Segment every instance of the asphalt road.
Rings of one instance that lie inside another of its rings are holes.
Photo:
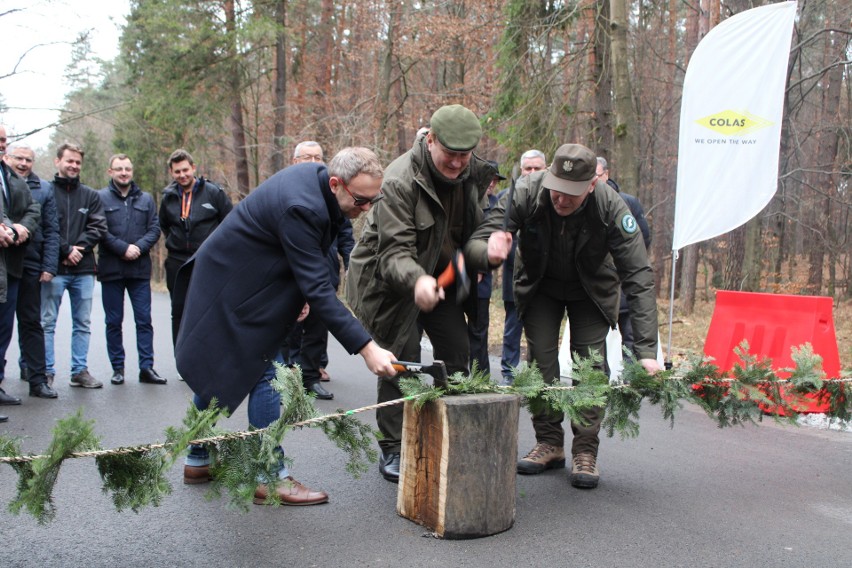
[[[381,479],[375,465],[367,476],[354,480],[343,471],[344,455],[317,430],[299,430],[285,438],[286,451],[295,459],[294,476],[308,486],[329,491],[331,502],[323,506],[274,508],[253,506],[248,514],[227,509],[225,499],[205,499],[206,487],[182,485],[180,466],[171,471],[173,490],[160,507],[118,514],[101,488],[94,460],[76,459],[63,465],[54,493],[57,515],[53,522],[41,527],[29,516],[0,511],[1,565],[49,567],[180,566],[230,567],[253,566],[432,566],[489,567],[516,566],[669,567],[852,566],[852,434],[772,425],[721,430],[699,410],[685,407],[671,430],[655,407],[644,408],[638,439],[603,439],[599,459],[602,477],[598,490],[582,491],[569,487],[565,470],[517,479],[516,521],[509,531],[482,539],[449,541],[431,538],[425,529],[395,514],[396,486]],[[176,379],[169,334],[167,295],[154,294],[157,370],[170,381],[165,387],[138,383],[132,325],[125,325],[128,380],[122,387],[108,384],[110,369],[105,350],[100,300],[96,297],[89,370],[107,384],[100,390],[73,389],[68,386],[70,323],[66,299],[57,329],[57,400],[30,399],[13,362],[3,386],[9,392],[25,398],[21,406],[0,408],[10,419],[0,432],[23,438],[24,451],[36,453],[46,447],[54,421],[83,407],[86,418],[94,419],[104,448],[161,441],[166,426],[179,424],[192,396],[187,386]],[[350,357],[332,340],[329,387],[336,400],[316,402],[321,411],[364,406],[375,401],[375,381],[358,357]],[[10,466],[0,466],[0,503],[12,500],[17,479]],[[522,410],[518,453],[523,456],[535,441],[527,414]],[[237,430],[246,427],[244,406],[223,426]],[[6,357],[11,363],[17,359],[16,343]],[[361,414],[361,419],[375,425],[372,414]]]

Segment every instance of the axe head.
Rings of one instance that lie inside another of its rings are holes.
[[[432,377],[434,386],[438,388],[446,388],[448,384],[448,376],[445,364],[440,360],[436,360],[430,365],[425,365],[416,362],[396,361],[392,363],[395,369],[400,372],[407,372],[428,375]]]
[[[466,300],[470,292],[471,282],[466,270],[464,257],[461,250],[456,250],[450,262],[446,268],[437,279],[438,286],[445,289],[452,284],[456,283],[456,303],[461,304]]]

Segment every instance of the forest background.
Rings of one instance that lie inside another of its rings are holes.
[[[165,160],[176,147],[187,148],[196,159],[200,174],[222,185],[236,202],[264,179],[288,164],[295,143],[307,139],[319,140],[328,156],[349,144],[373,147],[386,164],[410,148],[416,132],[441,104],[462,103],[481,116],[485,134],[476,154],[499,162],[509,176],[521,153],[535,147],[549,156],[564,142],[582,142],[610,160],[611,176],[644,204],[654,237],[650,251],[664,324],[670,284],[680,101],[684,74],[694,48],[712,27],[732,15],[770,2],[738,0],[425,0],[421,1],[345,0],[215,0],[209,1],[131,0],[126,24],[118,37],[120,54],[109,62],[96,58],[89,47],[94,29],[78,38],[65,76],[70,88],[49,148],[41,152],[35,171],[51,176],[53,148],[66,140],[81,144],[87,152],[81,179],[91,187],[105,187],[107,158],[117,151],[132,156],[137,184],[157,198],[170,181]],[[715,289],[833,296],[842,358],[847,367],[851,361],[852,263],[850,256],[850,177],[852,173],[852,83],[852,4],[846,0],[800,0],[789,62],[777,195],[759,215],[737,230],[679,251],[675,323],[694,322],[701,342]],[[675,333],[683,345],[694,348],[688,334]]]

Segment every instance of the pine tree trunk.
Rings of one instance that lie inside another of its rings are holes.
[[[638,189],[638,167],[636,159],[638,144],[638,122],[634,108],[629,73],[628,48],[627,38],[629,5],[628,0],[610,0],[611,14],[611,37],[614,102],[614,161],[613,175],[624,187]]]
[[[696,285],[699,256],[698,245],[694,244],[685,247],[682,257],[680,285],[680,309],[686,314],[692,314],[694,310],[696,295]]]
[[[231,69],[229,74],[231,105],[230,119],[238,195],[240,199],[246,197],[250,191],[249,170],[242,100],[241,95],[241,71],[240,73],[236,29],[236,22],[234,0],[225,0],[224,5],[226,20],[226,29],[229,35],[228,48],[230,52]]]
[[[272,146],[273,150],[270,157],[270,175],[284,168],[286,160],[285,156],[286,106],[287,82],[286,78],[287,68],[287,0],[279,0],[275,5],[275,17],[278,28],[276,35],[275,52],[275,68],[273,114],[273,135]]]

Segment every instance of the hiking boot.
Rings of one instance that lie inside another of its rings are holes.
[[[565,456],[563,447],[555,447],[548,444],[541,443],[537,443],[533,449],[523,458],[517,462],[517,472],[521,474],[538,474],[543,472],[548,469],[561,468],[565,468]]]
[[[599,472],[596,463],[596,456],[590,453],[583,453],[573,456],[571,472],[569,476],[570,483],[573,487],[591,489],[597,487],[599,480]]]
[[[71,377],[71,386],[93,389],[100,388],[103,386],[102,382],[96,379],[89,373],[87,369],[84,369]]]

